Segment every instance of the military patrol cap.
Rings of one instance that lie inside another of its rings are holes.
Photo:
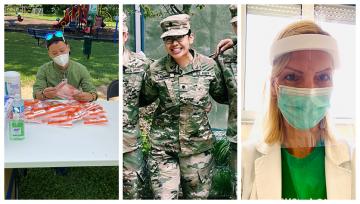
[[[169,36],[175,36],[184,35],[188,33],[190,29],[190,16],[186,14],[177,14],[179,15],[174,15],[167,17],[160,22],[160,26],[161,26],[163,32],[160,38],[163,38]]]
[[[237,5],[235,4],[233,4],[229,6],[229,8],[231,15],[232,18],[230,22],[232,23],[237,22]]]
[[[124,12],[122,16],[123,26],[123,32],[128,32],[128,28],[126,24],[127,18],[127,16]]]

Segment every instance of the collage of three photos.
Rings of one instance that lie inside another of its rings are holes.
[[[355,64],[356,4],[135,4],[71,4],[4,4],[4,11],[4,198],[26,200],[52,199],[130,200],[175,199],[248,200],[252,199],[347,200],[355,199],[355,115],[356,77]]]

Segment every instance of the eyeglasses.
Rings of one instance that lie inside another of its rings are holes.
[[[183,35],[177,36],[168,36],[163,38],[164,43],[167,44],[172,44],[174,41],[181,42],[185,39],[184,38],[187,34]]]
[[[47,42],[48,41],[52,39],[53,37],[54,39],[54,36],[58,38],[62,38],[63,40],[64,41],[65,41],[64,36],[62,31],[57,31],[55,32],[46,34],[45,38]]]

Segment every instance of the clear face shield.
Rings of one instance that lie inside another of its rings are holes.
[[[338,65],[338,57],[336,40],[330,36],[315,34],[302,34],[284,38],[276,41],[272,44],[270,59],[273,66],[273,73],[271,81],[272,107],[278,110],[277,119],[274,119],[278,124],[281,136],[281,146],[294,156],[302,158],[310,154],[315,147],[322,147],[330,141],[332,136],[332,131],[330,130],[329,115],[330,103],[333,87],[333,71]]]

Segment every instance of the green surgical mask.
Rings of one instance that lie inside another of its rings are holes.
[[[332,90],[332,87],[320,88],[297,88],[280,85],[279,87],[279,91],[277,100],[279,109],[286,120],[291,126],[297,129],[306,130],[311,128],[317,125],[325,116],[330,105],[330,98]]]

